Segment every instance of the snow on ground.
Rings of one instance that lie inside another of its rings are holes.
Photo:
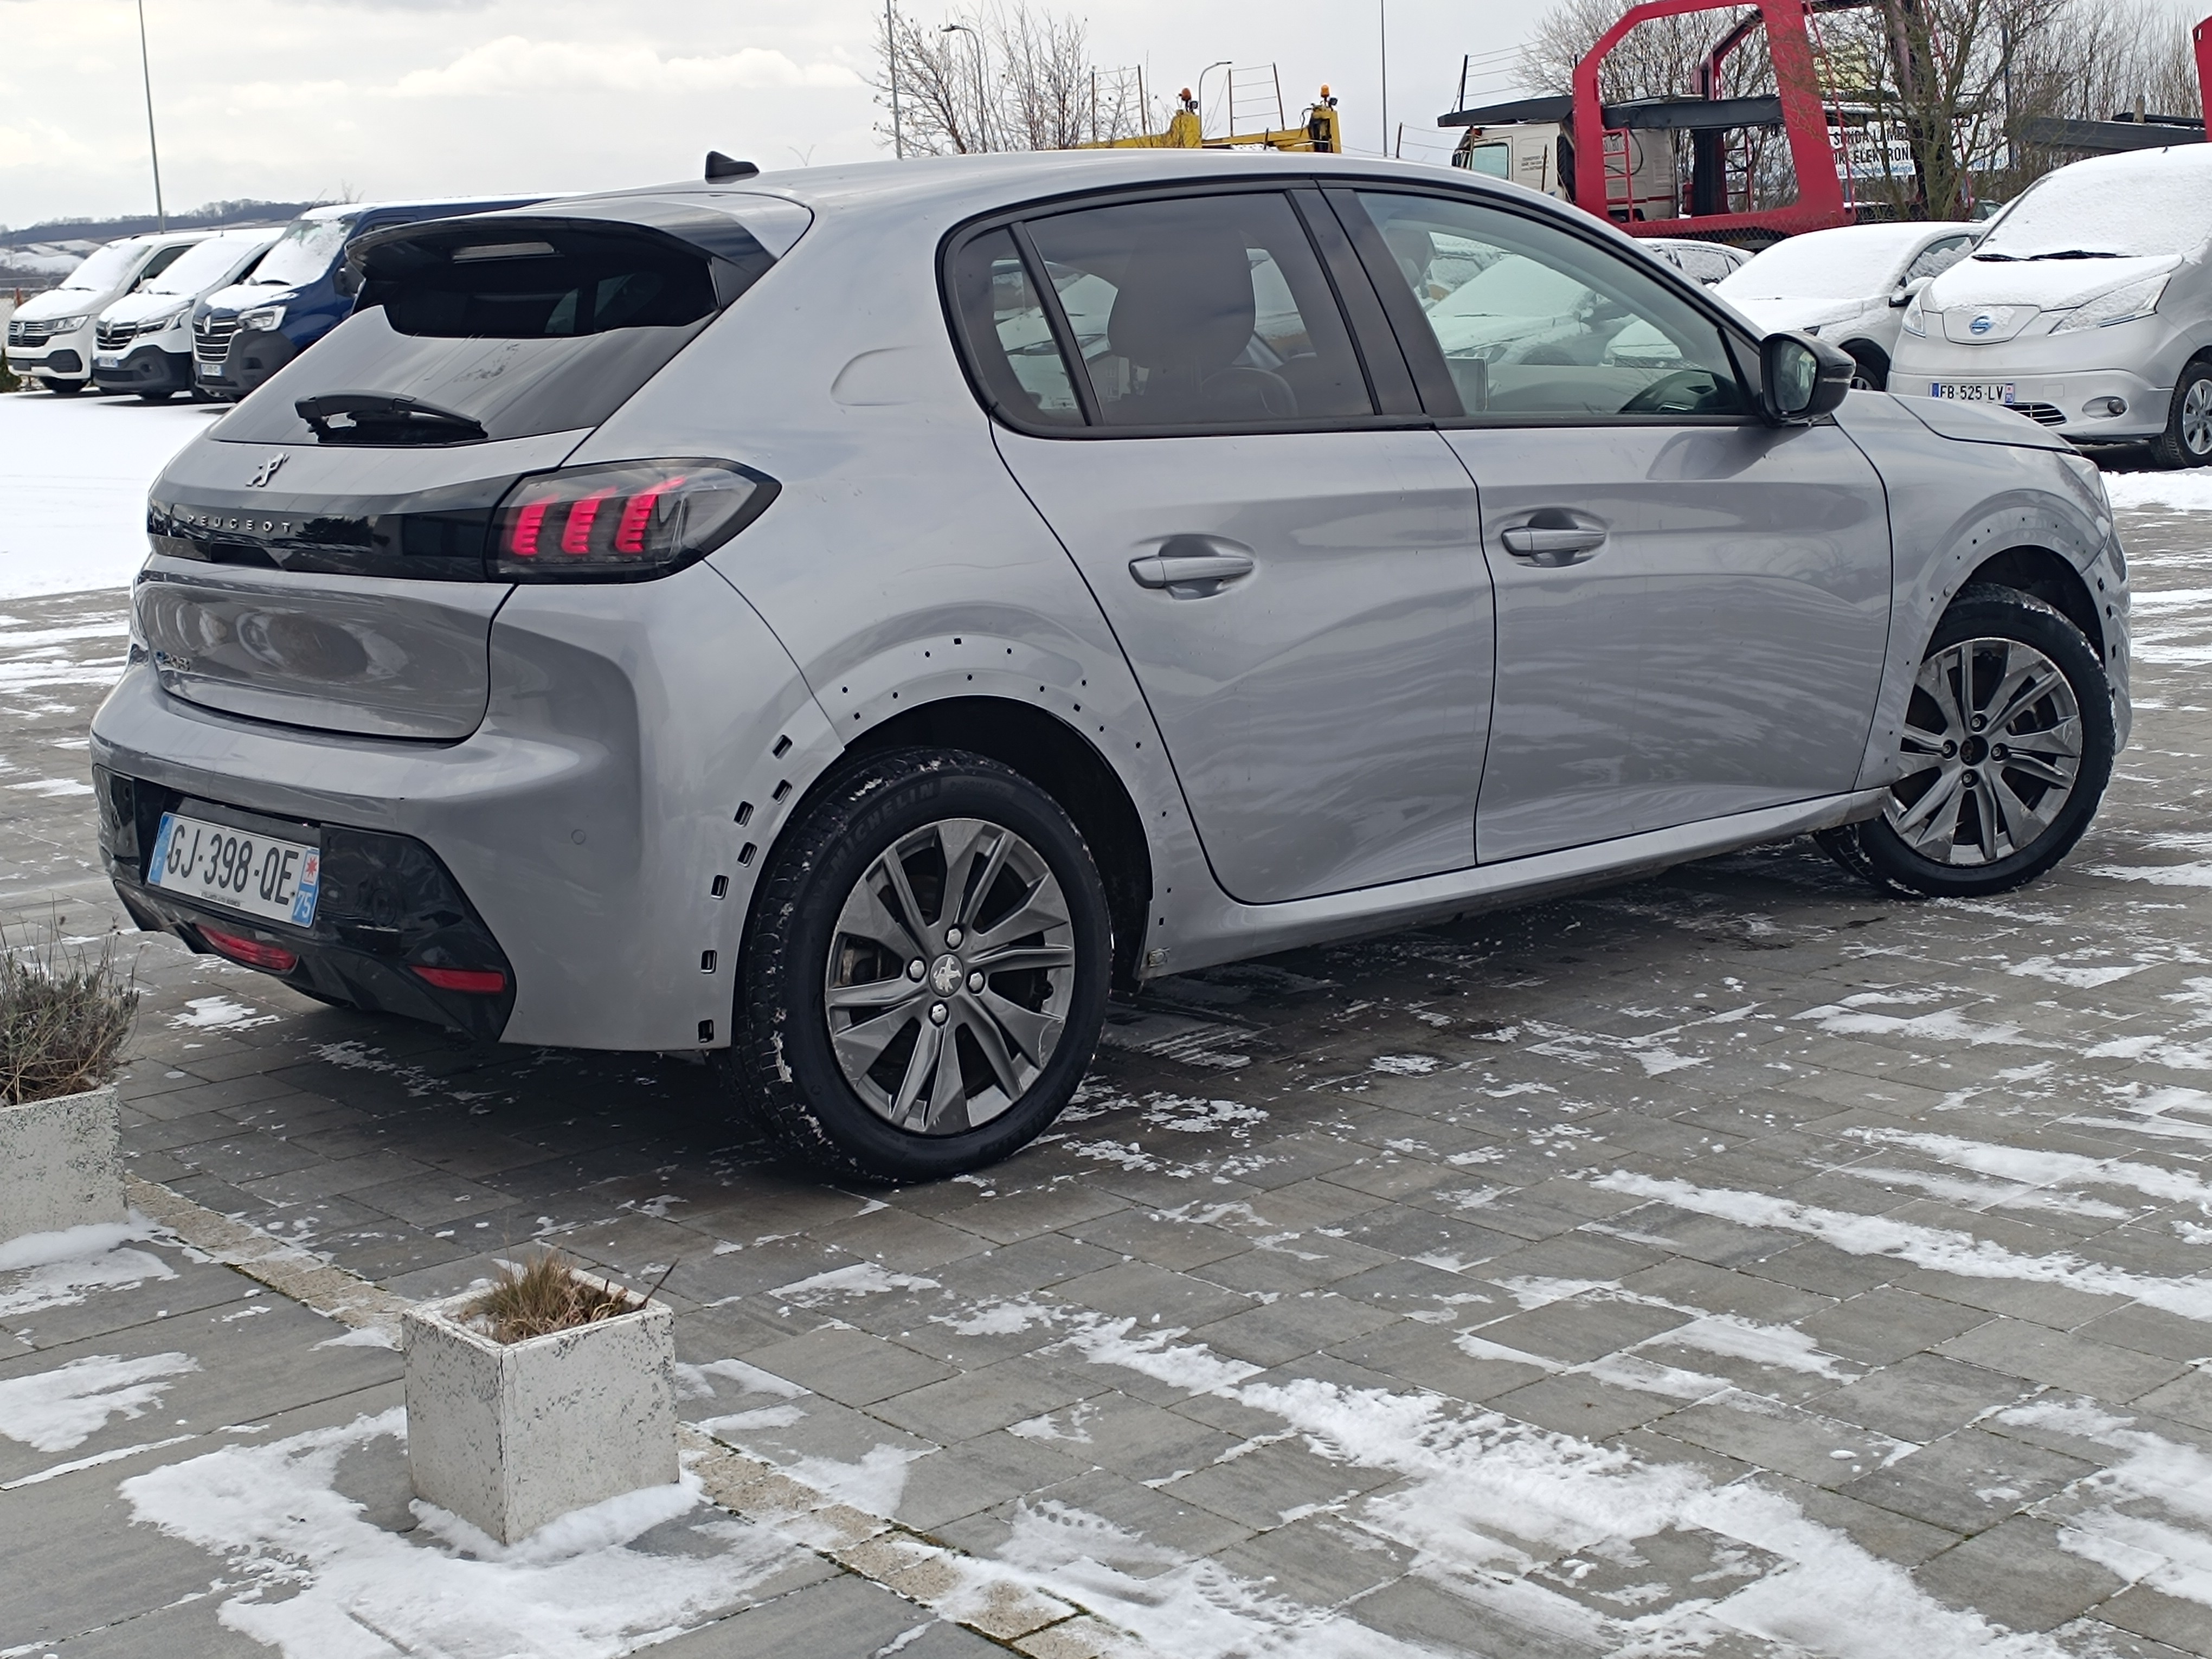
[[[145,557],[144,501],[149,487],[172,454],[222,412],[221,406],[181,402],[150,405],[134,397],[86,396],[65,398],[37,392],[0,396],[0,599],[126,586]]]
[[[2212,469],[2172,471],[2153,471],[2106,473],[2105,481],[2108,495],[2115,508],[2163,508],[2179,511],[2212,511]]]

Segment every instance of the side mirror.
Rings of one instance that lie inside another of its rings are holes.
[[[1762,401],[1766,419],[1774,424],[1801,424],[1832,412],[1841,404],[1858,368],[1852,357],[1827,342],[1801,333],[1778,332],[1766,337],[1761,346]]]
[[[1930,276],[1923,276],[1902,284],[1889,298],[1888,304],[1891,308],[1902,308],[1909,305],[1934,279]]]
[[[361,273],[349,264],[341,265],[332,277],[334,289],[342,296],[351,297],[358,294],[362,285]]]

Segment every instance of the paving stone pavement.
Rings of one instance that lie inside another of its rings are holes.
[[[459,1047],[435,1031],[331,1011],[167,939],[125,939],[149,995],[125,1092],[132,1170],[410,1297],[451,1291],[538,1239],[636,1284],[666,1276],[695,1425],[867,1514],[887,1516],[1168,1652],[1360,1654],[2212,1656],[2212,836],[2203,823],[2212,743],[2212,553],[2200,519],[2141,509],[2122,515],[2137,579],[2137,726],[2097,826],[2058,873],[2000,902],[1907,904],[1859,887],[1802,842],[1732,856],[1584,897],[1179,977],[1117,1012],[1078,1107],[1040,1145],[982,1176],[909,1189],[830,1188],[770,1162],[702,1067],[678,1059]],[[96,866],[82,732],[123,652],[120,594],[0,605],[0,914],[89,937],[118,915]],[[844,1574],[676,1639],[670,1652],[873,1654],[919,1623],[931,1644],[974,1639]],[[79,1527],[77,1561],[143,1547],[106,1466],[30,1488],[29,1516]],[[221,1551],[160,1535],[164,1571],[204,1589],[225,1572]],[[165,1613],[193,1653],[233,1588]],[[191,1386],[254,1389],[252,1365],[210,1358]],[[0,1380],[52,1369],[35,1323]],[[1015,1644],[1042,1656],[1096,1647],[1049,1631]]]

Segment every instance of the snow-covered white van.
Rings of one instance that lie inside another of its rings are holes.
[[[145,401],[161,401],[192,388],[192,314],[198,301],[242,278],[283,231],[281,226],[222,232],[191,246],[163,271],[142,278],[139,286],[100,311],[95,322],[92,379],[103,390],[135,392]]]
[[[26,301],[8,319],[6,349],[13,372],[37,379],[50,392],[71,395],[90,384],[94,322],[102,311],[149,276],[158,275],[210,233],[198,230],[138,235],[112,241],[92,253],[55,288]]]
[[[1972,253],[1940,275],[1906,307],[1887,388],[1892,393],[2006,405],[2081,444],[2148,441],[2163,465],[2185,467],[2212,463],[2212,147],[2203,143],[2089,159],[2047,174],[2004,210]]]

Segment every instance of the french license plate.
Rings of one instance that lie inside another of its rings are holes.
[[[151,886],[303,928],[313,924],[319,889],[319,849],[173,813],[164,813],[149,866],[149,880]]]
[[[2014,383],[1954,382],[1932,382],[1929,395],[1934,398],[1970,402],[1993,403],[2009,405],[2015,402],[2015,387]]]
[[[222,368],[221,364],[212,363],[201,363],[198,367],[199,377],[204,380],[213,380],[220,378]]]
[[[120,367],[122,360],[119,355],[112,354],[94,354],[94,362],[96,368],[113,368]]]

